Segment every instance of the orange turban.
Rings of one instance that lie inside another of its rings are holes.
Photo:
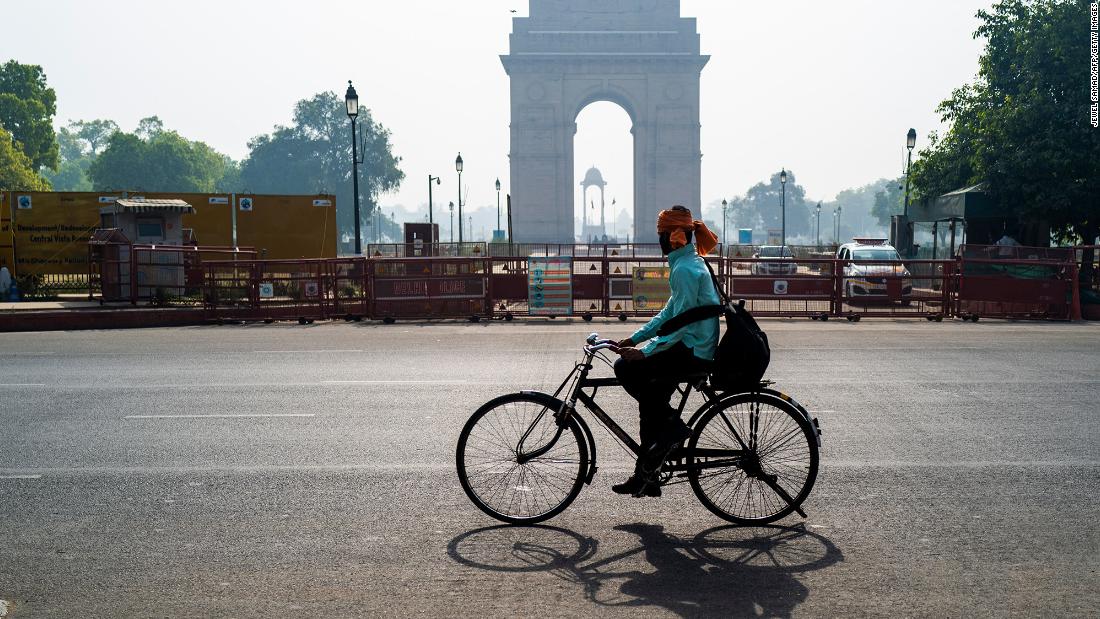
[[[701,221],[692,219],[690,211],[675,209],[667,209],[660,212],[658,216],[657,229],[659,234],[670,232],[670,240],[673,250],[681,248],[687,244],[685,231],[694,231],[698,253],[698,255],[705,256],[718,245],[718,237]]]

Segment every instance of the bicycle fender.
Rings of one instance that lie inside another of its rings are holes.
[[[571,408],[572,417],[578,424],[581,428],[587,444],[588,450],[590,456],[589,469],[585,477],[585,481],[586,485],[590,485],[595,474],[598,469],[597,464],[597,457],[596,446],[593,433],[590,428],[581,415],[578,414],[575,408]],[[530,390],[521,390],[522,394],[545,398],[555,403],[554,408],[557,411],[562,410],[563,406],[568,406],[565,402],[545,392]]]

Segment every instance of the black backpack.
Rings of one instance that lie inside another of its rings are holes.
[[[724,305],[702,306],[690,309],[666,321],[657,331],[658,336],[670,334],[687,325],[716,316],[725,316],[726,330],[719,341],[711,371],[710,383],[717,390],[738,392],[758,389],[761,380],[770,362],[770,346],[767,337],[745,306],[744,300],[733,303],[722,288],[709,264],[704,259],[704,263],[711,274],[713,282]]]

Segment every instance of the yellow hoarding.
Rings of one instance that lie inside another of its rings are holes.
[[[237,245],[255,248],[264,259],[336,258],[337,246],[335,197],[331,195],[305,196],[282,196],[237,194]]]
[[[182,226],[193,230],[196,242],[201,246],[233,246],[234,210],[236,210],[237,246],[253,247],[267,259],[336,257],[336,215],[334,195],[286,196],[178,193],[166,192],[103,192],[5,192],[3,197],[0,239],[0,261],[7,260],[13,272],[23,274],[87,274],[87,242],[93,230],[100,226],[99,208],[111,205],[119,197],[158,199],[181,199],[192,205],[196,212],[183,217]]]
[[[632,294],[635,308],[641,310],[659,310],[665,305],[671,295],[669,280],[670,267],[634,267],[632,275]]]

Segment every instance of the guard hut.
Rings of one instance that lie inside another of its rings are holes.
[[[93,239],[100,239],[104,245],[130,241],[130,248],[117,247],[112,251],[104,251],[101,257],[110,258],[117,251],[116,267],[101,260],[100,275],[103,281],[113,280],[121,285],[104,288],[104,300],[115,296],[107,292],[115,292],[120,297],[129,292],[131,301],[162,296],[182,296],[186,289],[187,252],[181,248],[187,240],[182,223],[182,216],[195,213],[194,207],[183,200],[168,199],[118,198],[110,205],[100,209],[101,228]],[[102,231],[112,231],[108,236],[100,235]]]
[[[1050,223],[1042,220],[1025,220],[1016,216],[1009,207],[998,207],[990,198],[983,183],[950,192],[932,199],[923,200],[910,205],[910,223],[930,225],[932,243],[931,258],[950,258],[954,256],[955,248],[963,244],[993,245],[1006,235],[1021,245],[1037,247],[1050,247]]]

